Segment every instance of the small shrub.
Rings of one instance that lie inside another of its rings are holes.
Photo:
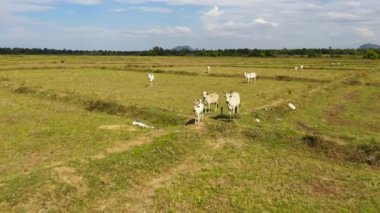
[[[210,125],[207,126],[208,132],[209,133],[211,137],[215,138],[224,137],[232,137],[238,134],[238,127],[232,122],[218,122],[218,123]]]
[[[248,129],[244,131],[243,130],[243,135],[250,140],[254,140],[260,136],[260,132],[258,130]]]
[[[350,78],[352,79],[348,79],[343,82],[344,84],[351,85],[362,85],[362,82],[357,79]]]
[[[292,90],[290,89],[287,90],[288,95],[291,95],[292,94]]]
[[[316,150],[320,151],[329,157],[336,159],[344,160],[352,162],[360,163],[364,163],[372,166],[376,166],[380,165],[380,144],[376,143],[367,144],[363,145],[360,145],[356,147],[350,146],[344,146],[337,144],[333,141],[326,140],[319,136],[313,135],[305,135],[302,139],[304,143]]]
[[[182,118],[173,113],[155,109],[144,108],[140,108],[136,106],[124,106],[120,104],[114,102],[110,102],[99,100],[91,100],[86,103],[86,109],[90,111],[97,111],[104,112],[108,114],[117,115],[121,116],[124,115],[128,116],[135,120],[146,121],[152,122],[156,125],[168,126],[173,125],[179,125],[185,123],[185,119]]]
[[[98,100],[92,100],[87,103],[86,109],[90,111],[98,111],[105,112],[109,114],[120,115],[124,114],[127,110],[126,107],[116,103],[109,102]]]
[[[324,139],[324,138],[317,135],[305,135],[302,139],[305,144],[306,144],[313,149],[324,154],[327,157],[340,160],[351,161],[349,159],[353,152],[352,148],[345,146],[340,145],[332,141]]]
[[[370,165],[380,165],[380,144],[376,143],[373,143],[369,144],[359,145],[356,150],[356,159],[360,161],[361,162],[366,163]]]
[[[287,76],[283,76],[282,75],[274,77],[277,79],[275,80],[286,81],[291,81],[292,80],[291,77]]]
[[[35,90],[31,88],[25,86],[25,82],[22,82],[20,85],[13,89],[13,92],[21,94],[22,93],[35,93]]]

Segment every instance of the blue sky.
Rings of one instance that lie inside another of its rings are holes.
[[[189,45],[195,48],[218,49],[235,48],[320,48],[332,46],[338,48],[354,48],[366,42],[380,43],[380,1],[376,0],[316,0],[211,0],[0,0],[0,47],[16,47],[69,49],[140,50],[149,49],[156,45],[165,48],[172,48],[178,45]]]

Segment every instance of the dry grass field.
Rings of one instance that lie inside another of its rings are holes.
[[[252,212],[256,211],[291,212],[380,212],[380,62],[349,57],[335,58],[310,58],[294,57],[272,58],[218,57],[133,57],[111,56],[58,56],[0,56],[0,212],[79,212],[83,211],[168,212]],[[206,90],[221,95],[221,111],[209,113],[200,125],[193,125],[192,104]],[[237,90],[242,98],[241,114],[232,118],[227,117],[223,91]],[[257,72],[257,83],[245,83],[243,72]],[[137,120],[156,128],[143,129],[131,124]],[[149,87],[147,76],[150,72],[155,73],[154,87]],[[297,110],[289,110],[287,103],[295,103]],[[295,71],[294,67],[304,65],[304,70]],[[211,66],[211,73],[205,73],[207,64]],[[331,65],[338,62],[342,65]]]

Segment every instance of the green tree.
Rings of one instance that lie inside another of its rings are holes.
[[[375,50],[371,49],[369,50],[367,50],[364,55],[364,58],[371,59],[373,60],[379,58],[379,54],[378,53],[377,54]]]
[[[152,48],[153,49],[149,51],[153,54],[152,55],[158,56],[157,55],[161,56],[159,55],[164,55],[164,49],[162,47],[156,46]]]

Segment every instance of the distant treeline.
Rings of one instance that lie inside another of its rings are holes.
[[[180,50],[164,49],[160,47],[155,47],[150,50],[140,51],[122,51],[100,50],[68,50],[48,49],[46,48],[42,49],[36,48],[0,48],[0,54],[5,55],[63,55],[92,55],[115,56],[211,56],[215,57],[222,56],[235,56],[258,57],[294,56],[313,57],[321,57],[327,55],[331,57],[340,57],[343,55],[348,55],[365,56],[368,51],[363,49],[335,49],[331,48],[319,49],[264,49],[226,49],[210,50],[200,49],[192,50],[186,49]],[[380,54],[380,50],[371,50],[376,54]]]

